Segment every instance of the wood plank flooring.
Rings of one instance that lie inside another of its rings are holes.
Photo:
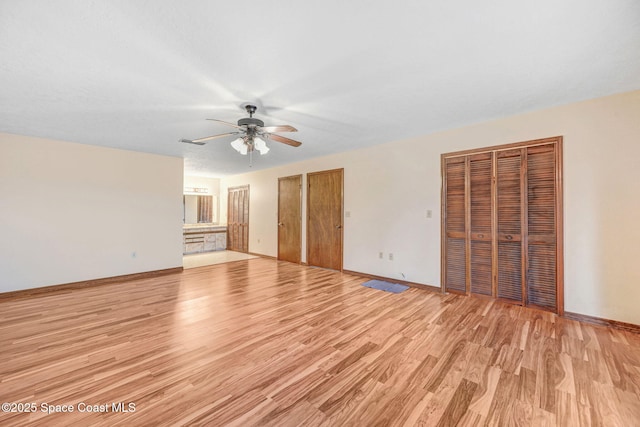
[[[365,278],[265,259],[255,259],[188,270],[168,276],[0,302],[0,402],[33,403],[36,410],[31,413],[0,412],[1,426],[58,425],[112,425],[357,426],[476,426],[481,425],[640,426],[640,335],[559,318],[550,313],[469,297],[446,295],[414,289],[396,295],[359,286]],[[46,414],[41,404],[71,405],[75,412]],[[130,412],[115,411],[111,403],[119,403]]]

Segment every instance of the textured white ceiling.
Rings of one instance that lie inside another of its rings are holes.
[[[180,138],[194,139],[231,130],[206,118],[216,118],[232,122],[247,115],[239,106],[249,101],[259,105],[257,116],[268,125],[291,124],[300,132],[286,135],[304,142],[298,149],[270,141],[271,151],[267,156],[254,156],[253,170],[448,129],[523,112],[640,88],[640,0],[547,0],[525,1],[501,0],[300,1],[124,0],[0,0],[0,131],[184,157],[186,173],[213,176],[248,172],[250,162],[230,147],[231,137],[212,141],[201,147],[177,143]]]

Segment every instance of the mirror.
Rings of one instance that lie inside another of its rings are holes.
[[[217,209],[217,197],[208,195],[183,195],[183,222],[186,224],[217,223],[216,215]]]

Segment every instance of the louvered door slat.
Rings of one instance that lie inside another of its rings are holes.
[[[511,150],[498,153],[496,178],[497,182],[497,242],[498,247],[497,266],[497,297],[507,299],[519,303],[523,303],[522,288],[522,229],[521,222],[522,204],[521,177],[522,161],[521,150]]]
[[[479,156],[471,156],[470,163],[470,191],[471,213],[471,233],[480,233],[489,236],[491,233],[491,227],[492,205],[491,201],[492,169],[491,154],[487,153]]]
[[[446,254],[447,258],[446,283],[445,284],[447,291],[466,292],[466,243],[464,238],[448,238]]]
[[[521,188],[520,183],[521,175],[521,156],[518,149],[518,151],[499,153],[497,163],[497,221],[498,233],[508,235],[521,235]]]
[[[498,243],[498,252],[497,297],[514,301],[515,302],[521,302],[523,298],[522,293],[522,274],[521,261],[522,259],[521,242],[507,242],[503,241]]]
[[[465,162],[448,162],[446,166],[447,185],[446,192],[446,228],[447,232],[465,232]]]
[[[556,233],[555,202],[556,198],[555,179],[555,145],[548,145],[527,149],[527,161],[528,235],[527,297],[527,303],[555,310],[557,298],[556,293]]]
[[[527,296],[529,304],[555,310],[557,298],[556,295],[556,261],[555,244],[528,244],[528,277]]]
[[[536,150],[529,149],[527,154],[528,168],[527,174],[528,180],[528,233],[530,236],[551,235],[555,235],[555,155],[553,146],[546,146],[542,147],[536,147]]]
[[[491,241],[487,241],[471,240],[471,287],[470,292],[475,294],[492,295],[492,246]]]
[[[470,208],[471,212],[470,223],[470,252],[470,292],[475,294],[492,295],[492,189],[492,153],[485,153],[470,157],[469,165],[470,183]]]

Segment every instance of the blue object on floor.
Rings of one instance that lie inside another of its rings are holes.
[[[371,280],[362,284],[363,286],[388,292],[395,293],[400,293],[410,288],[409,286],[398,284],[388,282],[379,280]]]

